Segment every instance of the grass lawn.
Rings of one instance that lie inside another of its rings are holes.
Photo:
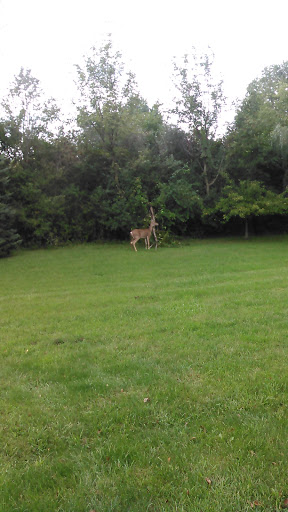
[[[186,511],[193,512],[241,512],[254,510],[271,512],[282,510],[288,497],[287,339],[288,335],[288,236],[249,240],[192,241],[185,246],[146,251],[139,241],[137,254],[126,244],[87,245],[35,251],[22,251],[10,258],[0,260],[1,311],[0,315],[1,337],[1,512],[146,512]]]

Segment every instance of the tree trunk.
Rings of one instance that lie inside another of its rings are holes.
[[[155,240],[155,250],[157,250],[158,245],[158,241],[157,239],[155,227],[152,228],[154,229],[152,229]]]
[[[203,171],[204,179],[206,187],[206,193],[207,197],[209,197],[210,191],[210,186],[208,177],[207,164],[205,160],[204,163],[204,167]]]
[[[249,231],[248,227],[249,229],[248,222],[248,218],[245,218],[245,237],[243,238],[248,239],[249,237]]]

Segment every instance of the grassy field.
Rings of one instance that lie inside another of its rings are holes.
[[[288,496],[288,468],[287,445],[288,436],[287,397],[288,237],[242,240],[194,241],[182,247],[145,251],[139,242],[138,253],[132,252],[128,244],[87,245],[36,251],[22,251],[12,258],[0,260],[1,312],[1,512],[128,512],[164,512],[169,511],[210,512],[281,511]]]

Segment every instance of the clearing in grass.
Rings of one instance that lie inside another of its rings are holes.
[[[284,507],[288,496],[287,429],[287,373],[288,237],[275,237],[247,241],[238,240],[196,241],[176,249],[145,250],[131,251],[129,245],[87,245],[36,251],[21,251],[16,256],[0,261],[1,285],[1,437],[1,495],[0,510],[28,512],[189,511],[224,512],[254,510],[276,511]]]

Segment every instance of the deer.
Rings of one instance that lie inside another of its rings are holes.
[[[132,236],[132,241],[130,242],[131,246],[133,245],[135,251],[137,252],[136,243],[137,243],[139,239],[144,238],[145,240],[145,249],[150,249],[150,239],[152,231],[152,229],[155,237],[155,232],[154,227],[159,225],[158,224],[155,220],[155,219],[152,207],[151,208],[151,222],[149,228],[139,229],[135,229],[130,232],[131,238]]]

